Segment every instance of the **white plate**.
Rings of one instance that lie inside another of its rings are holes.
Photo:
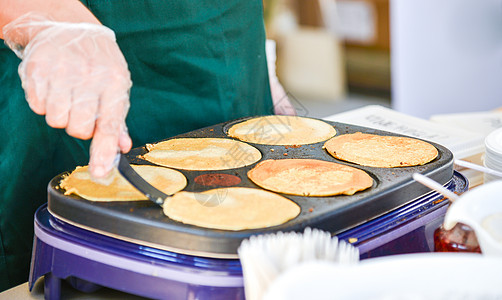
[[[270,287],[264,299],[268,300],[341,299],[414,299],[502,299],[502,258],[487,257],[479,254],[453,253],[426,253],[422,254],[413,254],[397,255],[363,260],[359,264],[350,266],[318,261],[307,263],[293,267],[277,279]]]
[[[488,151],[499,156],[502,156],[502,128],[499,128],[490,133],[485,139],[485,144],[487,151]]]

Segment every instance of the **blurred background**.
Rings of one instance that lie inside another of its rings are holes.
[[[266,30],[268,38],[276,42],[276,73],[301,116],[324,117],[370,104],[378,104],[408,114],[428,119],[431,115],[492,110],[502,106],[502,0],[424,0],[418,1],[396,0],[264,0]]]

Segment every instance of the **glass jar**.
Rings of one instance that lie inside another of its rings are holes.
[[[434,248],[435,252],[464,252],[481,253],[481,251],[477,238],[473,229],[467,225],[461,223],[457,223],[451,230],[445,230],[441,225],[434,233]]]

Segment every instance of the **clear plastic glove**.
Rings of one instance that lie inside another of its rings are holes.
[[[270,84],[271,92],[274,108],[274,113],[277,115],[287,115],[294,116],[296,115],[296,111],[283,87],[276,77],[274,78],[270,78]]]
[[[93,138],[90,151],[90,170],[94,178],[104,178],[114,166],[116,154],[120,151],[128,152],[132,145],[125,123],[125,118],[129,108],[129,91],[132,85],[127,64],[116,42],[114,32],[105,26],[87,23],[74,23],[54,22],[45,16],[29,13],[4,26],[3,32],[6,44],[22,59],[19,69],[19,73],[29,106],[35,113],[46,116],[46,123],[55,128],[65,128],[67,133],[75,138],[86,139]]]
[[[277,115],[296,115],[296,111],[283,87],[279,81],[276,72],[276,44],[274,40],[266,40],[266,52],[268,72],[272,99],[274,108],[274,113]]]

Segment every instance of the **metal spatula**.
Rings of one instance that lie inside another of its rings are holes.
[[[165,199],[171,196],[164,193],[153,186],[141,177],[133,168],[124,154],[120,154],[120,157],[118,166],[118,170],[121,175],[138,190],[145,195],[148,199],[157,204],[161,206],[163,205]]]

